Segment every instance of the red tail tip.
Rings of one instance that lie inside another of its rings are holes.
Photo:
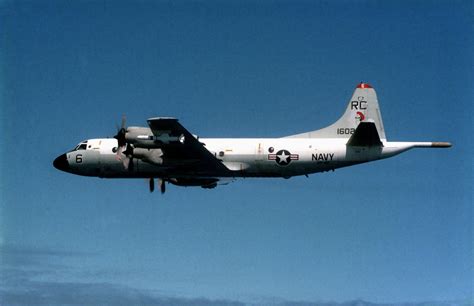
[[[358,84],[356,88],[360,88],[362,89],[369,88],[373,88],[370,84],[361,82],[362,83]]]

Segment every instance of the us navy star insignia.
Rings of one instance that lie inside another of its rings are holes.
[[[285,165],[289,163],[289,161],[290,155],[288,151],[284,150],[279,150],[281,151],[277,152],[276,156],[278,160],[276,161],[281,165]]]
[[[277,164],[281,166],[285,166],[289,164],[292,160],[299,160],[299,155],[297,154],[292,154],[287,150],[282,149],[284,150],[280,150],[275,154],[268,154],[268,160],[272,160],[276,161]]]

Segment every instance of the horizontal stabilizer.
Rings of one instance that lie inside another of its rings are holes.
[[[378,133],[376,126],[374,122],[361,122],[358,126],[355,131],[352,135],[347,143],[348,146],[383,146]]]

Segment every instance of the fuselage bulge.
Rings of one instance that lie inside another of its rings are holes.
[[[148,120],[149,127],[123,127],[115,138],[90,139],[80,143],[72,150],[57,157],[53,163],[57,169],[79,175],[106,178],[159,178],[161,183],[167,182],[182,186],[199,186],[210,189],[221,183],[227,183],[234,178],[247,177],[290,177],[334,170],[339,168],[391,157],[413,148],[441,148],[450,147],[451,143],[441,142],[389,142],[386,138],[375,90],[369,84],[361,83],[357,87],[342,117],[332,125],[319,130],[278,138],[200,138],[190,133],[180,125],[176,119],[165,117],[152,118]]]

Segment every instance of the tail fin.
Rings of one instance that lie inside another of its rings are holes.
[[[348,104],[345,112],[340,119],[328,127],[318,130],[295,135],[287,136],[287,138],[350,138],[355,131],[360,122],[372,122],[374,123],[380,139],[386,140],[381,114],[375,90],[368,83],[360,83],[356,88],[352,97]]]

